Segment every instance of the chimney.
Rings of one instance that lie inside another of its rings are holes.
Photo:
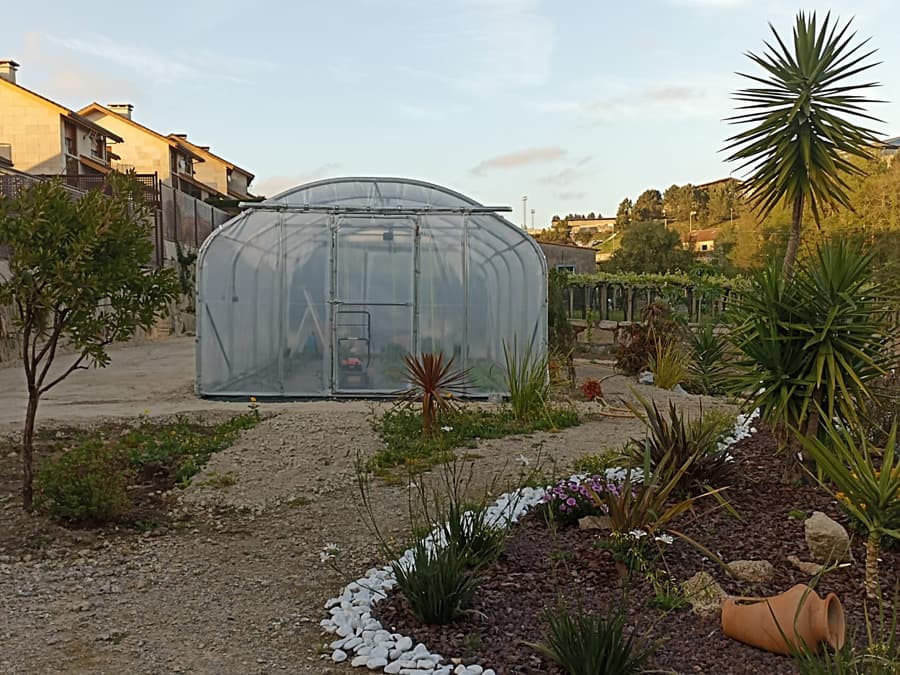
[[[16,72],[19,67],[18,63],[12,60],[0,60],[0,78],[8,81],[14,84],[16,83]]]
[[[180,138],[184,140],[187,140],[187,134],[185,133],[174,133],[171,135]]]
[[[126,103],[122,104],[108,104],[107,107],[113,112],[117,114],[130,120],[132,119],[132,112],[135,107],[131,104]]]

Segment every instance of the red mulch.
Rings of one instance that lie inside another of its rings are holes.
[[[597,548],[598,533],[570,528],[560,530],[554,539],[537,514],[513,528],[506,551],[495,566],[485,571],[469,614],[447,626],[422,626],[410,615],[397,591],[376,606],[375,615],[388,630],[399,632],[425,644],[432,652],[493,668],[500,675],[513,674],[530,675],[563,673],[522,642],[542,641],[542,611],[564,597],[591,612],[606,614],[620,602],[622,594],[614,564],[608,552]],[[787,518],[791,510],[822,511],[846,525],[846,518],[826,492],[817,487],[785,485],[780,479],[780,461],[772,457],[774,443],[770,434],[762,431],[733,448],[737,468],[726,496],[742,517],[739,521],[709,500],[706,509],[701,501],[694,513],[684,516],[674,525],[727,561],[742,559],[767,559],[776,567],[776,577],[770,584],[750,584],[727,578],[721,569],[680,539],[666,549],[665,560],[674,577],[681,582],[701,570],[710,572],[730,595],[773,595],[810,579],[785,560],[790,554],[809,561],[802,519]],[[797,672],[791,660],[733,641],[722,633],[718,618],[702,620],[687,609],[666,612],[650,605],[652,587],[646,581],[632,588],[627,600],[627,624],[644,640],[658,645],[649,667],[679,673],[778,675]],[[864,538],[852,530],[855,564],[823,577],[816,590],[821,594],[836,591],[847,614],[848,637],[864,644]],[[900,550],[884,550],[879,573],[886,598],[893,598],[893,584],[900,580]]]

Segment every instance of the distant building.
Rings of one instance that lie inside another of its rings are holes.
[[[565,271],[578,274],[587,274],[596,272],[595,253],[593,249],[567,244],[537,240],[537,242],[544,253],[548,264],[548,270],[554,270]]]
[[[18,84],[16,76],[19,64],[11,60],[1,60],[0,65],[0,164],[33,174],[80,176],[103,176],[111,170],[109,145],[122,142],[122,137],[96,122]]]
[[[715,250],[715,241],[719,234],[720,228],[714,228],[699,229],[689,233],[682,234],[682,237],[685,247],[701,255],[710,253]]]
[[[568,221],[571,235],[573,236],[581,234],[605,234],[611,232],[615,229],[616,218],[598,218],[594,219],[589,219]]]
[[[883,141],[881,145],[881,153],[882,157],[892,158],[900,148],[900,136],[889,138]]]
[[[203,183],[195,175],[194,163],[204,162],[203,157],[175,138],[163,135],[133,120],[133,104],[111,104],[107,106],[94,102],[78,112],[86,118],[110,128],[124,139],[122,143],[116,150],[121,159],[113,167],[122,170],[134,170],[140,173],[156,173],[162,183],[201,200],[211,197],[228,197],[226,193]]]
[[[169,136],[189,151],[201,157],[203,162],[194,166],[194,177],[206,185],[236,200],[248,200],[253,198],[249,190],[251,184],[255,176],[248,171],[211,152],[209,146],[198,145],[188,140],[186,134],[170,134]]]

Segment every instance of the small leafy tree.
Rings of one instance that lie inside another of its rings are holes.
[[[613,254],[607,266],[613,272],[660,273],[690,270],[696,258],[691,251],[684,249],[678,232],[666,228],[663,222],[634,222],[622,236],[620,248]]]
[[[751,172],[742,186],[751,206],[763,219],[783,202],[792,210],[791,223],[782,272],[787,279],[792,276],[799,248],[803,213],[808,206],[818,224],[823,209],[840,205],[851,209],[846,177],[865,174],[865,169],[852,161],[854,157],[867,158],[877,139],[873,131],[858,124],[857,120],[879,121],[866,113],[863,106],[874,101],[865,96],[877,83],[851,80],[877,64],[869,59],[875,51],[863,51],[867,41],[854,44],[855,33],[850,32],[850,22],[841,26],[827,15],[820,25],[815,14],[800,13],[796,17],[791,48],[786,44],[770,24],[776,43],[766,43],[767,51],[761,55],[749,53],[748,57],[763,70],[763,74],[740,74],[752,82],[751,86],[736,93],[740,113],[730,118],[731,123],[752,126],[727,139],[725,150],[732,153],[727,160],[742,162],[740,168]]]
[[[0,276],[0,303],[14,307],[16,325],[21,330],[22,353],[28,396],[22,446],[23,480],[23,507],[30,512],[33,501],[33,444],[37,407],[42,396],[76,370],[91,366],[104,367],[111,361],[105,348],[113,342],[130,338],[137,328],[150,328],[158,313],[176,296],[177,284],[172,269],[147,270],[153,252],[152,223],[140,184],[131,177],[113,173],[102,186],[77,198],[58,181],[40,182],[22,191],[14,199],[0,199],[0,241],[10,249],[9,272]],[[77,355],[69,364],[50,372],[62,345],[70,347]]]

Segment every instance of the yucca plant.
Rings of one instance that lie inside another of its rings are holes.
[[[421,404],[422,410],[423,434],[430,435],[434,432],[440,415],[454,410],[457,406],[454,398],[464,393],[468,385],[468,371],[453,370],[454,358],[444,361],[444,356],[442,352],[438,354],[424,353],[417,356],[410,354],[405,357],[405,377],[409,385],[408,389],[400,393],[400,403],[408,405]]]
[[[641,672],[644,664],[652,653],[652,649],[638,645],[633,634],[625,635],[625,618],[620,610],[610,615],[599,615],[570,611],[562,602],[558,607],[545,611],[546,629],[543,643],[526,643],[531,647],[559,665],[568,675],[593,675],[604,674],[627,675]]]
[[[550,389],[547,357],[536,351],[530,341],[520,352],[515,338],[511,347],[504,341],[503,346],[506,369],[506,381],[513,413],[517,420],[526,420],[543,410],[549,397]]]
[[[690,354],[689,373],[689,379],[692,390],[707,395],[721,393],[724,380],[728,350],[728,338],[716,334],[714,326],[711,322],[705,322],[697,328],[687,332],[688,349]]]
[[[894,423],[880,458],[862,433],[857,435],[847,430],[838,431],[829,426],[827,444],[817,439],[802,439],[803,448],[815,461],[819,472],[824,479],[817,477],[821,485],[833,495],[867,529],[866,556],[866,593],[869,598],[876,598],[879,592],[878,559],[882,537],[887,536],[900,540],[900,450],[897,446],[897,423]]]
[[[731,336],[739,355],[731,385],[734,391],[746,396],[749,407],[760,409],[762,419],[775,429],[781,448],[788,447],[790,428],[810,438],[821,432],[821,420],[838,418],[849,424],[859,423],[858,410],[872,395],[869,383],[891,367],[893,357],[889,347],[889,327],[886,317],[893,301],[887,289],[873,279],[870,266],[872,257],[853,245],[840,241],[822,244],[813,258],[800,265],[796,274],[786,281],[777,263],[773,263],[753,276],[751,289],[741,295],[736,304]],[[790,451],[788,462],[793,463],[796,453]]]
[[[654,384],[660,388],[668,390],[685,381],[689,373],[690,358],[678,340],[657,338],[655,351],[651,356],[649,366],[654,375]]]
[[[852,79],[877,65],[870,60],[875,50],[865,51],[866,40],[855,44],[849,21],[842,26],[828,14],[820,25],[815,14],[800,12],[796,17],[790,47],[769,24],[776,43],[766,43],[767,50],[761,56],[750,52],[747,56],[764,71],[760,75],[739,73],[753,84],[733,95],[741,112],[729,119],[731,123],[752,126],[726,140],[725,150],[732,153],[728,158],[750,172],[743,185],[744,194],[762,219],[783,201],[792,209],[791,227],[782,270],[785,280],[792,276],[800,242],[804,208],[809,207],[817,224],[823,209],[839,205],[852,209],[844,176],[865,173],[852,158],[866,158],[878,140],[875,133],[854,121],[879,121],[865,112],[864,105],[875,102],[864,95],[878,84]]]
[[[731,474],[733,464],[729,461],[727,448],[719,446],[718,440],[722,432],[722,425],[718,419],[704,417],[702,408],[699,417],[692,420],[680,413],[673,402],[669,400],[668,415],[662,414],[655,402],[635,394],[642,408],[629,404],[629,409],[646,424],[647,434],[645,439],[631,438],[624,450],[633,463],[641,464],[645,456],[649,458],[651,469],[655,474],[665,471],[673,471],[680,476],[676,491],[681,492],[723,484]]]

